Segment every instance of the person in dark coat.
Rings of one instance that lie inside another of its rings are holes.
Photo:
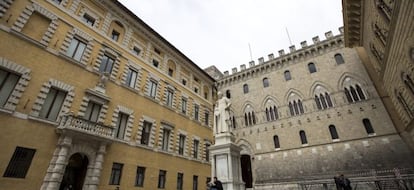
[[[342,173],[340,176],[340,183],[343,189],[344,190],[352,190],[351,183],[349,179],[344,177],[344,176]]]
[[[341,183],[341,180],[339,175],[335,176],[334,175],[334,180],[336,187],[337,190],[343,190]]]
[[[217,177],[214,177],[214,185],[212,187],[218,190],[223,190],[223,187],[221,181],[218,180]]]

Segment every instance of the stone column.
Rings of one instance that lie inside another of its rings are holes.
[[[89,190],[97,190],[99,185],[100,177],[102,169],[103,162],[104,160],[104,156],[106,152],[106,144],[102,143],[100,146],[96,156],[93,168],[91,174],[90,179]]]
[[[60,186],[65,170],[67,163],[69,150],[72,144],[72,138],[68,136],[61,136],[60,142],[59,144],[60,148],[55,163],[52,158],[50,165],[53,166],[48,169],[48,173],[51,172],[51,174],[47,174],[48,177],[45,177],[45,179],[41,188],[43,190],[58,190]]]

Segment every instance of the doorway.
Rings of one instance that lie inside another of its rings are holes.
[[[75,153],[70,157],[67,165],[65,171],[59,190],[82,190],[82,187],[85,179],[87,168],[89,161],[86,155],[81,154],[79,153]]]
[[[241,155],[241,161],[242,175],[242,179],[245,183],[245,187],[248,188],[252,188],[253,186],[253,181],[251,165],[251,159],[250,155]]]

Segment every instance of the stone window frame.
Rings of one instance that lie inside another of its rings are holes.
[[[162,121],[159,129],[158,144],[158,149],[161,151],[165,152],[165,150],[163,150],[163,141],[164,129],[169,130],[170,132],[168,146],[168,148],[166,152],[171,153],[173,152],[174,148],[173,149],[174,141],[174,130],[175,126],[172,124]]]
[[[319,84],[317,85],[316,85],[313,91],[314,102],[315,102],[317,110],[323,110],[335,107],[334,103],[332,99],[331,94],[325,86]],[[323,97],[323,100],[320,98]],[[318,103],[319,101],[319,105]],[[326,105],[326,109],[325,107]]]
[[[88,65],[89,59],[91,56],[92,50],[94,46],[93,39],[93,37],[88,34],[77,28],[73,28],[70,32],[67,33],[61,48],[60,50],[60,54],[74,61],[75,62],[82,64],[81,65],[86,67]],[[78,61],[67,56],[66,54],[71,43],[73,39],[74,37],[78,40],[85,42],[87,44],[82,56],[81,61]]]
[[[144,59],[145,53],[145,49],[143,45],[142,45],[138,42],[137,41],[139,40],[133,39],[132,46],[131,51],[130,49],[131,54],[143,61],[145,61]],[[140,51],[141,52],[137,55],[134,51],[134,48],[138,48]]]
[[[200,114],[201,112],[201,108],[200,103],[196,102],[198,101],[193,101],[193,104],[192,117],[194,121],[201,122]],[[197,118],[195,117],[196,115],[196,107],[198,107]]]
[[[14,111],[22,96],[31,79],[30,73],[31,75],[31,71],[30,69],[11,61],[3,57],[0,57],[0,68],[4,68],[4,69],[15,73],[20,75],[20,77],[15,87],[4,106],[5,107],[0,107],[1,111],[3,109],[10,111]]]
[[[94,28],[99,29],[100,24],[103,17],[96,13],[91,10],[82,3],[83,6],[82,7],[79,11],[77,17],[78,15],[78,19],[82,21],[81,22],[90,27]],[[92,27],[91,25],[90,25],[84,22],[83,18],[85,14],[86,14],[96,20],[95,21]]]
[[[2,0],[4,1],[0,1],[0,17],[1,19],[8,10],[14,2],[14,0]]]
[[[140,118],[140,120],[139,121],[137,134],[136,135],[136,145],[146,147],[154,148],[155,143],[156,131],[157,125],[156,120],[148,116],[144,115]],[[147,122],[152,124],[151,129],[149,141],[148,145],[143,145],[139,142],[141,142],[143,128],[144,126],[144,122]]]
[[[254,107],[250,104],[246,104],[245,108],[242,110],[244,110],[243,114],[244,112],[244,126],[252,126],[257,124],[258,123],[257,121]]]
[[[44,83],[43,84],[31,110],[30,114],[31,118],[36,119],[42,120],[46,121],[46,119],[40,118],[40,112],[47,96],[49,92],[52,87],[63,91],[67,92],[66,96],[64,100],[61,108],[57,117],[57,120],[51,122],[59,122],[62,115],[69,112],[74,99],[75,93],[75,87],[73,86],[57,80],[55,79],[48,79],[50,80]]]
[[[112,126],[115,130],[119,117],[119,113],[123,113],[127,115],[128,115],[128,119],[126,128],[125,129],[125,133],[123,138],[118,140],[130,141],[130,140],[132,136],[132,131],[134,119],[135,118],[133,114],[134,114],[134,110],[121,105],[117,105],[113,113],[112,117],[111,128]]]
[[[312,73],[316,73],[318,70],[315,63],[313,62],[309,62],[307,65],[309,73],[312,74]]]
[[[176,141],[176,149],[175,153],[179,156],[183,156],[184,157],[188,156],[188,148],[189,134],[185,131],[181,129],[179,129],[177,130]],[[181,135],[185,136],[183,155],[180,155],[179,152],[180,134]]]
[[[278,108],[279,108],[278,104],[279,104],[274,98],[270,98],[270,97],[265,101],[264,106],[264,111],[265,117],[267,122],[270,122],[275,121],[280,119],[281,115]]]
[[[340,53],[336,53],[335,55],[334,53],[334,57],[336,64],[336,65],[340,65],[345,63],[345,61],[342,54]]]
[[[207,162],[210,162],[210,158],[209,158],[207,157],[207,153],[206,151],[208,146],[209,148],[212,144],[212,142],[210,140],[204,139],[203,144],[202,156],[201,159]],[[211,151],[209,154],[209,157],[211,156]]]
[[[201,120],[203,121],[201,121],[204,126],[211,127],[212,122],[211,119],[212,114],[211,114],[212,112],[208,107],[203,105],[202,107],[204,108],[201,110],[204,110],[202,115],[203,115],[202,119]],[[208,114],[208,116],[206,119],[206,114]],[[207,121],[207,125],[206,123]]]
[[[110,47],[103,46],[99,51],[98,55],[97,55],[95,63],[93,67],[93,70],[98,73],[102,73],[100,71],[100,67],[103,57],[106,56],[113,58],[114,58],[114,62],[110,75],[110,79],[114,81],[116,80],[118,72],[119,72],[121,62],[120,57],[121,57],[120,54],[109,48]]]
[[[62,7],[66,7],[69,1],[70,0],[61,0],[61,1],[58,5],[55,0],[45,0],[47,1],[54,5],[59,7],[62,6]]]
[[[122,83],[122,84],[128,88],[131,88],[126,82],[129,70],[135,70],[137,73],[137,78],[135,82],[135,87],[131,89],[137,90],[135,91],[140,91],[140,88],[142,79],[142,75],[143,75],[141,66],[140,66],[136,64],[129,60],[125,68],[123,73],[122,74],[122,79],[121,77]]]
[[[161,96],[160,94],[162,93],[159,93],[161,89],[161,79],[155,75],[151,73],[149,73],[146,79],[146,83],[144,89],[145,96],[151,99],[158,101],[160,101]],[[157,86],[155,98],[151,97],[150,94],[150,82],[154,82],[157,83]]]
[[[165,105],[169,107],[174,108],[176,107],[177,103],[176,96],[177,98],[176,88],[173,86],[167,83],[165,88],[164,91],[164,96],[163,94],[164,99],[163,101]],[[168,104],[167,100],[168,91],[172,92],[172,99],[171,106],[169,105]]]
[[[179,107],[180,107],[180,113],[184,115],[187,115],[188,114],[189,106],[188,108],[189,103],[189,99],[188,95],[187,95],[183,93],[181,95],[181,99]],[[182,104],[184,98],[186,101],[186,106],[184,111],[185,111],[184,113],[182,107],[183,109],[182,105],[183,106]]]
[[[296,116],[301,115],[305,113],[306,113],[305,110],[303,99],[301,95],[299,93],[295,92],[290,92],[287,99],[288,105],[288,111],[290,116]],[[295,105],[296,103],[297,107]],[[292,111],[293,109],[293,113]]]
[[[191,158],[197,160],[203,159],[202,158],[202,151],[200,151],[201,139],[199,136],[193,135],[191,141],[192,139],[191,148]],[[195,145],[194,147],[195,144],[194,143],[196,139],[198,142],[197,156],[195,157],[194,153],[195,149]]]
[[[414,106],[414,100],[412,99],[407,100],[407,97],[410,97],[410,95],[404,87],[401,87],[397,89],[394,89],[395,97],[394,95],[393,100],[395,100],[399,103],[393,103],[401,106],[397,106],[396,108],[405,124],[408,124],[414,117],[414,108],[412,109],[410,109],[410,104],[413,104]]]
[[[46,32],[44,33],[40,42],[42,45],[47,46],[49,45],[50,41],[55,33],[57,28],[58,28],[58,17],[47,9],[36,3],[32,3],[32,4],[27,5],[23,11],[20,14],[18,18],[11,28],[16,31],[20,33],[32,15],[35,11],[49,19],[50,19],[50,23],[48,27]]]
[[[101,124],[105,122],[105,119],[108,111],[109,105],[108,107],[109,100],[106,99],[102,97],[96,96],[95,94],[89,93],[87,90],[86,96],[83,97],[80,108],[77,115],[83,118],[85,116],[88,105],[90,101],[97,103],[102,105],[97,122],[97,123],[101,123]]]

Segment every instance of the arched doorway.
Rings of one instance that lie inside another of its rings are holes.
[[[251,165],[251,159],[250,155],[241,155],[241,160],[242,178],[243,182],[245,182],[245,187],[248,188],[252,188],[253,186],[253,181]]]
[[[75,153],[70,157],[67,165],[65,171],[59,190],[63,190],[70,189],[69,186],[71,186],[71,190],[82,190],[82,187],[85,179],[87,168],[89,161],[86,155],[81,154],[79,153]]]

